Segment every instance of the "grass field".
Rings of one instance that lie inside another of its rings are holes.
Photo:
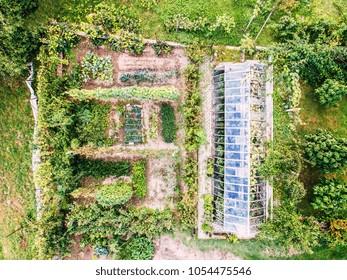
[[[30,215],[35,215],[35,208],[34,189],[32,181],[31,166],[31,146],[33,134],[33,119],[28,99],[29,95],[24,83],[10,88],[0,88],[0,112],[1,116],[0,129],[1,140],[0,149],[0,163],[1,163],[0,176],[0,259],[32,259],[34,255],[34,237],[33,232],[30,226]],[[22,226],[23,228],[10,236],[5,237]]]

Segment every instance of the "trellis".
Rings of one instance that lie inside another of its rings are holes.
[[[265,77],[266,64],[254,61],[249,61],[244,63],[224,64],[214,69],[214,112],[215,116],[214,129],[214,208],[214,228],[216,232],[230,232],[242,237],[254,235],[257,231],[258,225],[266,219],[267,205],[266,182],[259,174],[258,168],[265,157],[264,143],[267,139],[266,130],[267,126],[266,117],[266,81]]]
[[[138,105],[131,105],[129,104],[125,106],[125,119],[124,117],[125,125],[125,144],[138,144],[143,142],[143,134],[142,113],[142,107]]]

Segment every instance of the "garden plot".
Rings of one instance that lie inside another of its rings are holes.
[[[161,157],[163,158],[149,159],[147,162],[147,186],[148,190],[146,198],[141,202],[141,205],[144,205],[153,209],[164,209],[166,205],[173,206],[173,199],[175,195],[174,191],[178,183],[176,177],[176,164],[171,158],[165,157]]]
[[[84,39],[76,49],[75,52],[76,63],[81,64],[86,56],[91,56],[91,52],[100,58],[107,59],[107,62],[111,62],[113,67],[112,69],[107,69],[107,72],[112,71],[111,77],[104,80],[101,79],[87,80],[83,87],[86,89],[94,89],[98,87],[126,86],[137,85],[142,86],[165,85],[172,85],[182,90],[184,86],[184,80],[182,74],[184,69],[188,64],[188,60],[184,54],[184,50],[181,48],[172,48],[171,52],[169,55],[158,57],[151,46],[147,46],[139,57],[129,53],[122,53],[110,50],[109,48],[104,46],[96,47],[93,46]],[[106,61],[104,63],[104,67],[108,67]]]

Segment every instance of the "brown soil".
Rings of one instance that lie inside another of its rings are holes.
[[[170,158],[162,158],[158,159],[151,159],[147,160],[147,184],[148,192],[146,198],[139,203],[153,209],[164,209],[165,206],[173,206],[172,202],[174,195],[174,188],[177,186],[175,169],[176,165]]]
[[[209,251],[207,252],[203,252],[197,249],[185,246],[180,239],[173,239],[170,235],[166,235],[154,241],[155,249],[154,260],[233,260],[240,259],[231,253],[224,252],[216,250]]]
[[[79,245],[80,242],[82,237],[81,235],[78,235],[74,237],[75,244],[70,245],[71,252],[69,257],[66,259],[73,260],[92,260],[95,252],[94,251],[91,247],[91,245],[88,245],[82,249]]]

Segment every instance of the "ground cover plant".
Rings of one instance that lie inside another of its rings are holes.
[[[175,140],[176,132],[176,128],[174,111],[173,107],[169,104],[167,103],[163,103],[162,105],[161,103],[160,114],[162,126],[162,130],[161,133],[163,138],[165,142],[170,143],[171,143]]]

